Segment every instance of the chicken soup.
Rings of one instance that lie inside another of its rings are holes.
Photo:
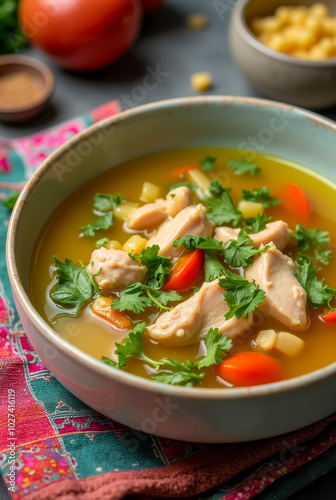
[[[246,154],[242,159],[236,150],[220,148],[195,148],[157,153],[130,161],[102,174],[80,188],[59,207],[42,232],[31,263],[31,290],[35,307],[62,337],[115,370],[122,370],[166,384],[225,389],[271,383],[308,373],[336,361],[336,319],[335,304],[336,269],[334,261],[335,186],[312,172],[285,160],[265,155]]]

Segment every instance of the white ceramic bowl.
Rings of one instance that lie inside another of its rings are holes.
[[[302,110],[263,100],[234,97],[209,97],[205,98],[189,98],[157,103],[130,110],[93,126],[68,142],[46,160],[25,187],[14,209],[9,227],[7,249],[9,275],[18,311],[24,327],[35,349],[47,367],[61,383],[80,399],[103,414],[132,427],[165,437],[198,442],[233,442],[259,439],[280,434],[308,425],[336,411],[336,363],[307,375],[277,383],[257,387],[213,390],[175,387],[157,383],[111,368],[62,339],[36,311],[30,300],[29,281],[29,262],[40,231],[58,205],[81,185],[97,175],[126,160],[155,151],[192,146],[229,146],[238,148],[242,154],[248,149],[254,148],[303,164],[312,169],[318,167],[323,174],[335,179],[336,137],[336,125],[332,122]],[[254,146],[249,145],[252,137]]]
[[[255,17],[261,17],[274,14],[277,7],[284,5],[312,5],[317,0],[240,0],[236,3],[233,13],[230,28],[230,39],[232,54],[238,66],[242,72],[255,88],[262,92],[266,97],[311,109],[321,109],[336,105],[336,58],[320,61],[300,59],[271,49],[259,42],[248,27],[248,21]],[[336,16],[336,0],[325,0],[332,14]]]

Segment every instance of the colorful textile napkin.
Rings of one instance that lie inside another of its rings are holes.
[[[248,500],[258,494],[260,500],[285,499],[317,477],[336,467],[336,415],[302,430],[280,437],[247,444],[209,445],[180,442],[148,435],[128,428],[99,414],[77,399],[62,386],[46,368],[33,349],[21,325],[14,306],[5,264],[5,239],[10,211],[1,205],[0,212],[0,469],[0,499],[12,498],[30,500],[93,500],[118,500],[134,494],[163,498],[168,497],[181,498],[196,496],[202,499]],[[0,139],[0,197],[5,200],[12,190],[20,190],[26,181],[50,152],[89,125],[119,111],[119,103],[113,102],[84,116],[32,136],[14,140]]]

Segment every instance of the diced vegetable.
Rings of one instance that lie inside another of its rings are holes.
[[[148,240],[144,238],[139,235],[132,235],[124,244],[122,248],[124,252],[138,254],[140,255],[142,250],[146,247]]]
[[[251,352],[243,352],[235,355],[227,359],[222,363],[213,367],[215,374],[225,381],[235,386],[252,386],[276,382],[284,379],[284,374],[281,365],[274,359],[264,354]]]
[[[143,185],[140,200],[146,202],[156,202],[154,201],[162,196],[162,191],[161,187],[149,182],[144,182]]]
[[[285,188],[284,193],[282,198],[283,206],[294,215],[299,218],[305,220],[309,219],[312,213],[312,208],[309,200],[307,196],[303,190],[296,184],[288,184]]]
[[[264,210],[262,203],[253,202],[244,200],[240,200],[237,207],[240,212],[242,212],[244,218],[247,219],[252,218],[256,218],[259,214],[263,214]]]
[[[303,349],[304,345],[304,341],[295,335],[288,332],[279,332],[276,336],[275,348],[280,351],[290,356],[296,356]]]
[[[126,202],[124,203],[119,205],[115,208],[114,213],[116,219],[123,221],[127,221],[134,212],[139,206],[139,204],[137,203],[130,202]]]
[[[194,165],[188,165],[181,167],[178,168],[172,171],[171,176],[174,179],[180,179],[187,175],[189,171],[194,170],[199,170],[201,169],[201,165],[200,164],[196,164]]]
[[[319,316],[320,319],[324,322],[329,324],[336,325],[336,311],[332,311]]]
[[[258,347],[266,351],[271,349],[275,346],[276,338],[276,333],[274,330],[270,329],[268,330],[264,330],[260,331],[255,341]]]
[[[116,240],[110,240],[108,243],[104,244],[104,247],[108,249],[121,250],[122,250],[122,246],[120,242]]]
[[[197,185],[200,190],[204,193],[208,191],[209,191],[210,183],[210,179],[204,173],[199,170],[193,169],[195,170],[189,170],[188,173],[189,180]]]
[[[164,290],[174,290],[180,292],[187,291],[193,287],[204,267],[204,251],[198,249],[180,258],[173,268],[167,281],[163,287]]]
[[[206,72],[201,72],[199,73],[195,73],[191,75],[191,79],[190,80],[192,89],[196,91],[201,92],[209,90],[212,86],[212,77],[210,73]]]
[[[92,312],[96,315],[104,319],[109,322],[112,326],[122,330],[130,329],[132,326],[132,321],[124,314],[117,310],[111,309],[112,299],[107,297],[99,297],[93,302],[92,307]]]

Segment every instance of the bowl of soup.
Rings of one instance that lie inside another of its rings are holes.
[[[9,226],[7,246],[8,269],[17,309],[28,337],[45,365],[68,390],[97,411],[135,429],[166,437],[197,442],[236,442],[265,438],[304,427],[336,411],[333,393],[336,384],[335,251],[335,187],[336,124],[312,113],[274,102],[248,98],[218,96],[164,101],[130,110],[90,127],[51,155],[31,178],[15,206]]]

